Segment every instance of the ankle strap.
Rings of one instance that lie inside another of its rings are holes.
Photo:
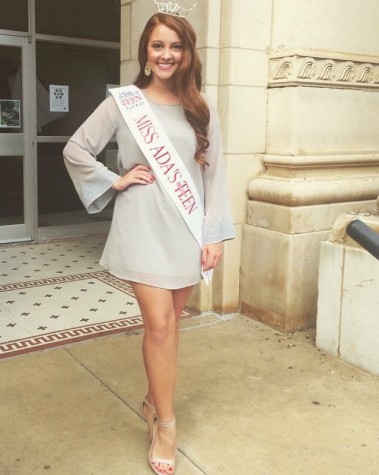
[[[145,404],[150,410],[155,411],[155,406],[151,403],[148,401],[147,397],[143,400],[143,404]]]

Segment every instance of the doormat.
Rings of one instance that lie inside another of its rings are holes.
[[[133,331],[142,327],[143,323],[139,307],[130,285],[106,272],[98,263],[105,241],[105,236],[90,236],[78,238],[66,238],[33,243],[5,245],[0,246],[0,359],[107,335]],[[184,311],[183,318],[188,317],[191,313]]]

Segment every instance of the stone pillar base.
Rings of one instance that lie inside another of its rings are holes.
[[[290,235],[269,230],[246,226],[242,254],[242,282],[249,285],[242,285],[241,292],[241,312],[250,315],[266,324],[287,332],[293,331],[309,327],[315,324],[317,297],[317,288],[314,284],[317,280],[317,272],[320,242],[328,238],[329,231],[313,232],[296,235]]]

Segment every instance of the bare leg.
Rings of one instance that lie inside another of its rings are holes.
[[[188,299],[193,289],[193,285],[185,288],[173,290],[172,292],[173,304],[176,322],[175,334],[176,342],[176,350],[178,351],[179,344],[180,326],[180,319],[185,306]],[[147,398],[150,403],[154,404],[153,397],[149,386]]]
[[[155,405],[159,419],[165,422],[171,421],[175,418],[174,411],[174,396],[176,381],[176,368],[179,330],[178,317],[183,309],[191,288],[172,290],[158,288],[132,282],[132,287],[140,307],[144,321],[145,331],[143,343],[143,352],[145,367],[149,384],[148,399]],[[158,430],[153,450],[153,455],[168,459],[175,459],[176,437],[175,427]],[[162,473],[169,470],[170,466],[163,464],[158,464],[155,468],[162,470]]]

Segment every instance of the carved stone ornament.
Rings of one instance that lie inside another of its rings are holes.
[[[278,87],[298,85],[305,86],[354,89],[379,90],[379,57],[369,61],[357,58],[350,59],[317,57],[295,52],[281,57],[277,54],[270,58],[270,74],[269,87]]]

